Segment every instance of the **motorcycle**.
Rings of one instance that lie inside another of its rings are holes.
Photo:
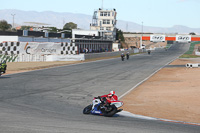
[[[104,116],[109,117],[111,117],[117,113],[122,111],[124,109],[117,109],[122,106],[123,106],[123,102],[121,101],[113,101],[110,103],[105,102],[108,100],[104,97],[105,98],[101,98],[99,95],[99,97],[95,97],[93,100],[92,104],[91,104],[87,106],[83,109],[83,114],[91,114]]]
[[[124,61],[124,55],[121,55],[121,60]]]
[[[7,65],[5,61],[3,62],[1,62],[0,65],[0,76],[5,73],[6,73]]]
[[[126,54],[127,60],[129,59],[129,54]]]
[[[149,56],[151,52],[149,49],[148,52]]]

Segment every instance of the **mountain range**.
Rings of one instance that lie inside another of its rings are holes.
[[[73,22],[77,24],[78,28],[85,29],[90,29],[90,24],[92,21],[92,13],[89,15],[74,13],[63,12],[63,13],[56,12],[50,11],[39,12],[35,11],[26,11],[11,9],[3,9],[5,10],[0,10],[0,20],[6,20],[8,23],[13,24],[13,19],[14,21],[15,28],[17,26],[25,25],[44,26],[50,26],[59,28],[63,28],[64,24],[69,22]],[[200,28],[192,28],[180,25],[176,25],[172,27],[159,27],[143,26],[143,32],[158,33],[172,33],[187,34],[191,32],[193,32],[197,34],[200,34]],[[141,32],[142,30],[142,26],[143,25],[132,22],[121,20],[117,20],[117,28],[123,30],[121,31],[130,32]],[[35,24],[32,23],[34,22]]]

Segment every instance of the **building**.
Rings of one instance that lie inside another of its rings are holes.
[[[69,42],[70,39],[71,41],[71,36],[70,34],[58,33],[53,33],[43,32],[35,31],[21,30],[17,30],[17,32],[1,31],[0,32],[0,43],[5,41],[22,42]]]
[[[104,39],[104,38],[100,36],[100,32],[97,30],[85,30],[73,29],[72,32],[72,39],[76,46],[78,46],[78,49],[79,53],[84,53],[88,52],[86,53],[102,52],[106,52],[110,51],[111,53],[112,49],[112,42],[113,44],[112,40]]]
[[[117,22],[116,17],[117,13],[115,9],[103,9],[99,8],[98,10],[94,11],[92,22],[92,24],[90,24],[90,29],[93,30],[98,30],[100,32],[100,36],[101,36],[106,39],[112,40],[114,42],[116,39],[116,24]]]

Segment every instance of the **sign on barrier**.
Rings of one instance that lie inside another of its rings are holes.
[[[155,42],[164,42],[165,40],[165,35],[150,35],[150,41]]]
[[[176,41],[181,42],[191,42],[191,36],[189,35],[176,35]]]
[[[59,54],[64,54],[62,55],[71,54],[76,54],[78,49],[77,50],[77,46],[75,46],[75,44],[67,42],[60,43],[50,42],[5,42],[0,44],[0,54],[11,55],[25,54],[23,55],[30,54],[45,55],[52,54],[50,55]]]
[[[63,55],[63,57],[59,59],[66,58],[63,60],[84,60],[82,56],[74,56],[77,55],[77,54],[78,49],[76,45],[75,47],[75,43],[65,42],[55,43],[57,42],[2,42],[4,43],[0,43],[0,60],[5,60],[8,62],[13,62],[40,61],[46,61],[46,57],[49,55],[57,55],[55,56]]]
[[[60,44],[58,43],[59,44],[53,43],[42,43],[26,42],[28,43],[24,42],[21,42],[20,45],[21,46],[20,49],[20,54],[35,54],[39,55],[52,54],[60,54],[61,48]]]

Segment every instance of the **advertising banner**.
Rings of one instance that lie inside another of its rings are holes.
[[[43,42],[39,43],[41,42],[34,43],[36,42],[20,42],[20,54],[35,54],[39,55],[54,54],[60,54],[61,48],[61,43],[55,43],[51,42],[53,43],[48,42],[48,43]]]
[[[28,55],[56,55],[63,54],[61,55],[72,54],[77,54],[77,50],[78,50],[74,43],[66,42],[59,43],[53,42],[3,42],[5,43],[0,43],[0,54],[7,55],[17,55],[21,54]]]
[[[176,35],[176,41],[181,42],[191,42],[191,36],[189,35]]]
[[[165,35],[150,35],[150,41],[155,42],[164,42],[165,40]]]

